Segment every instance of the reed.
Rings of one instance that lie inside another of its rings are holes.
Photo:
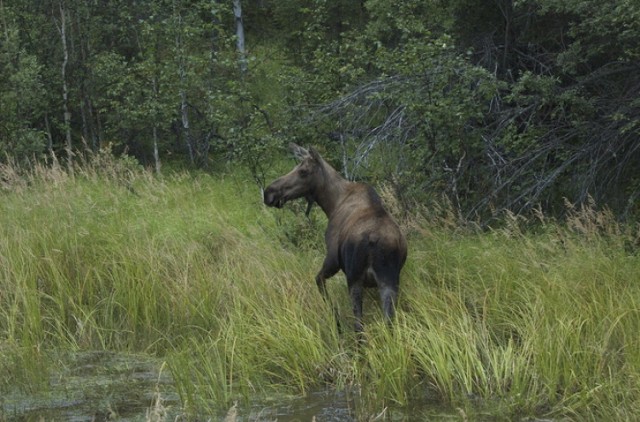
[[[365,339],[361,344],[350,331],[353,321],[342,276],[328,282],[331,303],[323,302],[312,279],[323,258],[321,241],[322,219],[305,220],[302,212],[273,213],[262,206],[259,193],[248,177],[178,173],[159,179],[132,164],[102,156],[71,172],[54,164],[27,172],[3,166],[0,207],[0,373],[0,392],[19,386],[26,390],[46,388],[48,373],[59,363],[55,354],[91,350],[144,353],[166,360],[187,415],[224,414],[234,402],[247,403],[256,397],[305,393],[323,388],[345,389],[360,398],[356,416],[363,419],[426,400],[459,409],[466,416],[575,418],[580,420],[631,419],[640,412],[640,286],[639,232],[636,227],[620,225],[594,205],[569,210],[567,221],[557,222],[538,214],[535,229],[524,229],[532,222],[506,215],[501,229],[485,231],[461,228],[448,213],[422,213],[404,221],[410,240],[410,255],[402,276],[398,317],[392,330],[385,325],[378,306],[365,306]],[[335,306],[343,331],[338,331],[333,314]],[[377,301],[375,291],[364,300]]]

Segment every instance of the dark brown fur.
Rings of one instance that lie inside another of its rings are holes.
[[[398,226],[384,208],[380,198],[373,188],[367,185],[346,180],[313,149],[309,151],[291,143],[291,147],[300,162],[291,172],[275,180],[264,192],[265,205],[281,208],[289,200],[305,197],[310,204],[317,203],[327,215],[328,221],[325,237],[327,252],[323,265],[316,277],[318,287],[325,298],[327,294],[325,280],[341,270],[345,273],[356,320],[355,331],[362,331],[362,301],[363,287],[378,287],[385,317],[389,321],[393,320],[399,285],[399,276],[407,254],[406,240]]]

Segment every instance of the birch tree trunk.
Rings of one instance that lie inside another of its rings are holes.
[[[61,67],[61,72],[63,91],[63,101],[64,123],[66,134],[66,144],[65,148],[67,153],[67,158],[69,167],[72,167],[72,147],[71,124],[71,113],[69,109],[68,98],[68,90],[66,74],[69,57],[69,53],[67,44],[66,29],[66,12],[64,2],[60,1],[60,16],[61,18],[59,30],[60,32],[63,51],[63,61]]]
[[[161,169],[161,165],[159,157],[158,141],[157,130],[157,124],[154,124],[152,131],[153,133],[153,154],[155,166],[155,171],[159,176]]]
[[[156,174],[160,175],[161,166],[159,157],[158,140],[157,132],[158,122],[157,112],[156,111],[154,118],[152,134],[153,134],[153,154]],[[158,88],[157,79],[154,77],[152,80],[154,97],[156,97],[156,102],[157,104],[158,92]]]
[[[182,18],[179,12],[176,11],[178,22],[178,29],[176,35],[176,50],[178,57],[178,71],[180,83],[181,115],[182,126],[191,164],[195,164],[195,152],[193,143],[191,138],[187,96],[186,87],[187,79],[184,55],[184,49],[181,36],[183,29]]]
[[[47,151],[51,157],[52,155],[53,157],[53,138],[52,134],[49,120],[48,116],[48,112],[45,112],[44,115],[45,126],[46,130],[47,140]]]
[[[245,40],[243,22],[242,14],[241,1],[239,0],[233,0],[233,9],[235,18],[236,26],[236,39],[237,49],[239,56],[240,69],[242,73],[245,73],[247,69],[247,64],[245,48]]]
[[[181,105],[181,118],[183,127],[183,131],[185,138],[189,154],[191,164],[195,164],[195,155],[194,146],[191,139],[189,118],[187,98],[186,89],[182,88],[180,89]],[[180,78],[182,82],[184,79],[184,73],[182,69],[180,72]]]

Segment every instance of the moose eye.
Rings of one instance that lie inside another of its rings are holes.
[[[306,169],[299,169],[299,171],[298,172],[301,177],[307,177],[309,175],[309,171]]]

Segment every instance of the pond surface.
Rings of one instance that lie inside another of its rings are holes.
[[[50,376],[49,385],[35,392],[15,391],[4,392],[0,398],[0,420],[50,421],[50,420],[79,422],[109,420],[132,421],[180,421],[183,415],[181,404],[168,369],[159,361],[146,356],[117,354],[105,352],[85,352],[65,360],[62,370]],[[301,397],[286,397],[257,400],[249,404],[239,404],[218,415],[204,416],[198,420],[219,420],[228,422],[265,421],[293,422],[302,421],[326,421],[345,422],[356,421],[355,400],[345,392],[317,391]],[[422,403],[409,409],[385,410],[378,420],[408,421],[417,420],[462,420],[457,411],[446,410],[440,411],[431,403]]]
[[[37,420],[91,421],[96,420],[144,420],[154,412],[162,411],[166,412],[179,407],[179,398],[175,390],[169,371],[156,360],[138,355],[126,355],[103,352],[84,352],[64,360],[61,371],[50,374],[48,385],[31,392],[16,390],[4,392],[0,401],[0,419]]]

